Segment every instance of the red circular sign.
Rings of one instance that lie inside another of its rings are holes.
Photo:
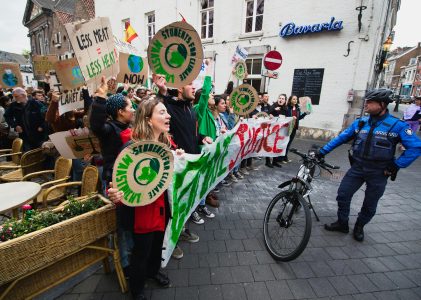
[[[278,51],[272,50],[273,51],[269,51],[265,56],[263,60],[265,68],[272,71],[277,70],[282,64],[282,55]]]

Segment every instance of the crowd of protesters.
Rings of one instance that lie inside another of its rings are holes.
[[[84,108],[59,115],[59,92],[50,91],[47,84],[44,89],[29,90],[19,87],[8,90],[0,90],[0,148],[10,148],[13,139],[18,137],[22,139],[24,152],[44,146],[52,133],[87,127],[98,137],[102,154],[73,160],[72,180],[78,182],[81,178],[84,167],[90,164],[97,166],[101,173],[101,192],[112,200],[117,205],[118,238],[122,264],[125,274],[129,279],[132,294],[135,299],[144,299],[143,288],[147,278],[152,278],[163,287],[171,285],[169,278],[160,271],[161,253],[165,229],[171,214],[166,190],[154,203],[145,206],[133,208],[121,204],[122,192],[112,186],[112,169],[118,154],[129,144],[143,140],[151,140],[165,143],[179,155],[184,153],[199,154],[204,144],[211,144],[218,136],[235,127],[239,119],[233,112],[229,99],[233,86],[231,81],[223,94],[215,95],[211,77],[206,76],[202,88],[196,91],[192,82],[178,89],[167,89],[165,77],[160,75],[154,75],[153,80],[159,92],[144,87],[134,88],[123,84],[113,93],[108,89],[111,85],[102,78],[101,84],[94,95],[90,95],[87,89],[81,89],[81,96],[84,101]],[[252,163],[254,159],[248,158],[235,167],[229,175],[210,193],[203,199],[190,217],[190,221],[200,225],[207,219],[215,218],[215,212],[208,208],[220,206],[217,194],[221,188],[239,181],[256,169]],[[291,116],[296,120],[293,133],[298,129],[298,121],[306,115],[300,112],[296,96],[292,95],[287,102],[286,94],[281,94],[273,104],[269,104],[269,97],[267,93],[262,93],[258,107],[248,117],[254,117],[261,112],[265,112],[269,116]],[[178,240],[193,243],[199,242],[199,236],[189,230],[188,221]],[[272,159],[266,158],[266,166],[272,168],[288,161],[282,157]],[[178,245],[171,256],[180,260],[183,256],[183,249]]]

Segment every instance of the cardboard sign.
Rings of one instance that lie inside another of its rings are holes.
[[[76,58],[73,58],[65,60],[57,61],[54,65],[54,69],[58,78],[60,81],[63,90],[70,90],[78,88],[83,86],[85,82],[83,75],[79,66]]]
[[[241,60],[244,61],[246,60],[248,56],[248,52],[244,48],[237,45],[236,49],[233,56],[232,55],[231,64],[233,65],[237,62]]]
[[[134,54],[140,56],[141,54],[141,52],[135,47],[131,44],[121,40],[114,36],[114,40],[115,46],[118,52],[121,53]]]
[[[233,91],[230,95],[230,100],[235,114],[245,116],[252,112],[257,106],[259,101],[258,94],[254,87],[248,84],[242,84],[233,90]]]
[[[100,17],[87,21],[83,21],[75,23],[67,23],[65,26],[67,32],[83,76],[87,84],[95,88],[100,85],[101,77],[105,76],[107,80],[118,75],[119,70],[118,53],[115,47],[114,40],[109,19],[105,17]]]
[[[246,78],[247,72],[247,67],[245,63],[245,62],[240,60],[239,62],[238,60],[234,67],[233,73],[236,78],[240,80],[244,80],[242,79]]]
[[[67,131],[57,132],[48,136],[62,157],[71,159],[82,158],[88,154],[93,155],[100,154],[101,150],[98,138],[91,133],[88,128],[80,128]]]
[[[61,115],[67,112],[82,108],[84,108],[84,100],[81,96],[81,93],[79,89],[75,89],[73,90],[69,90],[61,94],[60,96],[58,110],[59,108],[59,115]]]
[[[257,119],[258,118],[269,118],[269,115],[265,112],[260,112],[255,115]]]
[[[118,155],[113,168],[113,186],[117,188],[124,193],[123,199],[123,203],[128,206],[142,206],[147,205],[155,201],[169,186],[172,180],[173,168],[173,156],[168,146],[162,143],[151,141],[142,141],[128,146]]]
[[[50,88],[51,91],[55,91],[60,92],[61,90],[61,84],[58,79],[56,74],[55,70],[51,70],[49,71],[48,72],[48,79],[46,79],[46,82],[49,84]]]
[[[46,56],[39,55],[35,55],[33,56],[32,57],[32,61],[35,79],[40,80],[38,79],[43,79],[45,78],[45,74],[51,70],[54,70],[54,63],[58,61],[58,60],[57,56],[53,55],[44,55]]]
[[[151,41],[148,47],[148,61],[152,71],[156,74],[161,74],[166,76],[167,86],[175,88],[179,88],[194,81],[199,73],[202,65],[203,55],[203,51],[200,37],[193,27],[186,22],[173,22],[158,31]]]
[[[20,71],[19,65],[16,63],[0,62],[0,81],[3,88],[8,88],[21,87],[23,86],[22,75]]]
[[[148,76],[148,65],[146,59],[136,55],[124,53],[120,53],[119,57],[120,67],[120,71],[117,77],[117,82],[126,83],[130,85],[143,85],[146,83]]]
[[[306,96],[299,98],[299,103],[301,112],[310,113],[312,112],[312,105],[311,98]]]

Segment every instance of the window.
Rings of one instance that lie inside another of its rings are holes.
[[[43,35],[44,34],[40,33],[38,35],[39,52],[40,55],[44,55],[45,53],[44,42]]]
[[[251,32],[260,31],[262,30],[263,21],[264,5],[264,0],[246,0],[245,27],[245,32],[247,33]]]
[[[256,57],[254,58],[249,58],[245,61],[247,68],[247,73],[249,74],[247,78],[248,79],[243,82],[251,84],[254,88],[255,88],[257,92],[262,92],[262,78],[261,74],[262,70],[262,58],[260,57]]]
[[[153,12],[148,14],[147,15],[147,27],[148,41],[152,41],[151,40],[155,34],[155,13]]]
[[[201,3],[201,38],[204,39],[211,38],[213,37],[214,5],[214,0],[202,0]]]

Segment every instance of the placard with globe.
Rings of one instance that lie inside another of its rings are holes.
[[[117,77],[117,82],[126,83],[130,85],[145,85],[147,80],[148,74],[148,65],[145,58],[134,54],[125,53],[119,52],[120,67],[120,71]]]
[[[155,201],[169,186],[172,180],[173,170],[173,163],[174,159],[171,151],[165,144],[152,141],[144,141],[132,144],[127,147],[120,153],[115,162],[113,170],[113,186],[117,188],[124,193],[124,197],[123,204],[130,206],[142,206],[147,205]]]
[[[257,106],[259,101],[257,92],[254,87],[248,84],[242,84],[233,90],[230,95],[230,99],[235,114],[243,116],[246,116],[252,112]]]
[[[7,63],[1,62],[0,65],[0,84],[4,87],[11,88],[21,86],[23,86],[22,77],[20,70],[19,65],[15,63]]]
[[[179,88],[188,84],[195,80],[201,69],[203,58],[203,51],[201,41],[199,35],[191,25],[186,22],[174,22],[159,30],[155,35],[149,44],[148,49],[148,61],[153,73],[158,74],[165,75],[169,87]]]

